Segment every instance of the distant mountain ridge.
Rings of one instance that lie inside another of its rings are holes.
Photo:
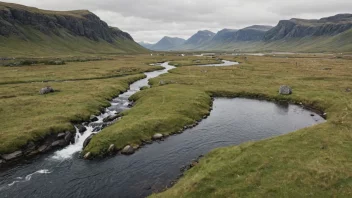
[[[352,14],[336,14],[338,15],[317,19],[299,19],[295,18],[288,20],[281,20],[275,27],[264,25],[254,25],[239,30],[231,29],[225,29],[221,30],[215,34],[209,31],[199,31],[188,39],[186,42],[173,50],[208,51],[218,50],[233,51],[292,51],[313,52],[336,51],[352,51]]]
[[[174,37],[170,37],[166,36],[161,39],[161,40],[151,47],[152,50],[168,50],[172,49],[181,45],[185,42],[185,39]]]
[[[73,47],[75,40],[87,43],[92,43],[96,42],[100,44],[100,46],[105,45],[111,50],[116,47],[116,52],[129,52],[146,51],[139,46],[127,32],[123,32],[118,28],[110,27],[96,15],[87,10],[65,11],[55,11],[43,10],[31,7],[15,4],[0,2],[0,39],[1,43],[5,43],[11,40],[16,40],[17,44],[24,44],[33,42],[34,45],[53,39],[61,39],[69,41],[68,45],[72,45],[67,50],[74,48],[79,49],[79,46]],[[59,47],[52,44],[52,48]]]
[[[288,20],[281,20],[276,27],[267,32],[264,38],[265,41],[285,39],[296,38],[323,36],[333,36],[339,34],[352,28],[352,14],[340,14],[330,17],[323,18],[318,20],[314,20],[296,19],[296,18]]]

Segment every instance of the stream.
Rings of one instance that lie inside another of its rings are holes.
[[[111,101],[111,106],[105,112],[98,116],[98,121],[85,124],[88,130],[82,136],[77,132],[76,143],[60,150],[39,156],[32,160],[18,165],[0,173],[0,197],[7,197],[11,198],[20,197],[123,197],[144,197],[165,188],[181,174],[181,167],[188,165],[191,161],[215,148],[240,144],[244,142],[259,140],[284,134],[326,121],[317,114],[295,105],[282,105],[264,101],[239,98],[232,99],[216,98],[213,104],[213,110],[208,118],[200,122],[198,126],[188,129],[181,134],[168,137],[165,141],[157,142],[145,146],[134,154],[129,156],[119,155],[99,160],[83,160],[78,157],[85,139],[93,133],[99,132],[103,119],[109,116],[129,108],[129,97],[139,91],[141,87],[148,85],[148,80],[168,72],[173,66],[163,63],[164,70],[145,73],[148,77],[130,85],[130,89]]]

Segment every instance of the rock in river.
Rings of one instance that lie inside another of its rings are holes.
[[[292,94],[292,88],[286,85],[282,85],[279,90],[279,94],[284,95],[288,95]]]
[[[159,133],[158,133],[154,135],[153,136],[153,140],[159,140],[163,138],[163,135]]]
[[[84,141],[83,145],[83,149],[89,144],[91,140],[94,136],[96,134],[92,134]]]
[[[108,149],[108,152],[113,152],[115,149],[115,145],[113,144],[111,144]]]
[[[78,130],[79,133],[83,133],[88,129],[86,127],[80,124],[81,125],[78,125],[76,126]]]
[[[135,152],[133,147],[129,145],[128,145],[126,146],[125,146],[121,152],[123,154],[130,155],[134,153]]]
[[[38,148],[38,152],[43,153],[51,149],[51,145],[43,144],[45,145],[43,145]]]
[[[73,139],[73,134],[71,132],[67,131],[65,134],[65,138],[64,138],[67,143],[71,142]]]
[[[64,133],[59,133],[57,136],[58,139],[62,139],[67,135]]]
[[[109,117],[104,118],[103,122],[111,122],[115,120],[121,116],[119,115],[112,115],[108,116]]]
[[[23,153],[22,151],[18,151],[14,152],[10,154],[7,154],[0,156],[7,161],[10,161],[20,157],[24,154]]]
[[[54,92],[54,89],[52,87],[48,86],[46,87],[45,87],[40,90],[40,94],[42,95]]]
[[[84,155],[84,159],[89,159],[91,155],[91,153],[89,152]]]
[[[64,140],[58,140],[54,142],[50,145],[53,147],[62,147],[67,145],[67,142]]]
[[[90,121],[93,122],[95,122],[99,120],[96,116],[92,115],[90,117]]]

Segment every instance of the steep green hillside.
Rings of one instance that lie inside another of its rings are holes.
[[[42,10],[35,8],[14,4],[0,2],[0,57],[27,56],[35,55],[40,56],[95,54],[130,53],[146,52],[147,50],[138,45],[128,33],[124,32],[117,28],[109,26],[97,16],[90,12],[85,10],[71,11],[54,11]]]

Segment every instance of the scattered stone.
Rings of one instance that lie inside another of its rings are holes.
[[[84,141],[83,145],[83,149],[89,144],[91,140],[94,136],[96,134],[92,134]]]
[[[42,88],[39,93],[42,95],[54,92],[54,89],[52,87],[48,86],[43,88]]]
[[[84,159],[89,159],[91,155],[91,153],[89,152],[84,155]]]
[[[130,108],[132,108],[135,104],[133,101],[129,103],[128,106]]]
[[[98,132],[102,130],[102,127],[95,127],[92,132]]]
[[[35,150],[26,155],[29,156],[33,156],[38,154],[40,152],[37,150]]]
[[[154,142],[151,140],[143,140],[142,142],[145,144],[152,144]]]
[[[153,135],[153,140],[161,140],[163,137],[163,135],[159,133],[157,133]]]
[[[78,130],[78,132],[82,134],[83,133],[88,129],[84,126],[80,124],[81,125],[78,125],[76,126]]]
[[[192,168],[198,165],[198,161],[193,161],[190,165],[191,169]]]
[[[5,164],[5,161],[0,159],[0,168],[1,166],[1,165]]]
[[[111,115],[109,116],[105,118],[104,118],[103,122],[111,122],[119,118],[121,116],[119,115]]]
[[[67,131],[65,134],[64,140],[68,143],[69,141],[70,143],[73,137],[73,134],[71,132]]]
[[[332,68],[323,68],[323,70],[332,70]]]
[[[159,85],[166,85],[166,82],[162,80],[160,82],[159,80]]]
[[[53,147],[62,147],[67,145],[67,142],[64,140],[58,140],[54,142],[50,145]]]
[[[33,152],[36,148],[36,144],[35,146],[34,142],[30,141],[29,144],[28,142],[26,146],[23,150],[23,154],[26,155],[29,153]]]
[[[13,160],[22,156],[23,154],[23,152],[21,151],[18,151],[14,152],[10,154],[6,154],[1,156],[4,160],[9,161]]]
[[[346,91],[347,92],[351,92],[351,88],[346,88],[345,92]]]
[[[103,123],[90,123],[89,126],[93,127],[91,128],[102,127]]]
[[[282,85],[279,90],[279,94],[284,95],[288,95],[292,94],[292,88],[286,85]]]
[[[122,154],[129,155],[133,154],[135,152],[132,146],[128,145],[126,146],[125,146],[121,152]]]
[[[90,117],[90,121],[93,122],[95,122],[99,120],[95,115],[91,115]]]
[[[66,135],[66,133],[59,133],[57,136],[58,139],[63,139]]]
[[[140,147],[140,145],[134,145],[133,148],[134,150],[138,150]]]
[[[38,149],[39,152],[42,153],[46,152],[46,151],[50,150],[51,147],[50,146],[45,144],[45,145],[40,146]]]
[[[108,152],[113,152],[115,149],[115,145],[113,144],[111,144],[108,149]]]
[[[312,118],[313,117],[316,116],[314,114],[310,114]]]

